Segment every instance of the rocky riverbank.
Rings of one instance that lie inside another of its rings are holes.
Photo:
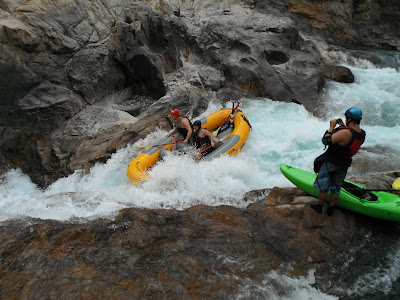
[[[183,211],[140,209],[131,208],[122,210],[114,219],[98,219],[87,223],[47,221],[36,219],[28,219],[3,222],[0,227],[0,298],[5,299],[81,299],[103,298],[112,299],[196,299],[213,298],[230,299],[242,293],[245,285],[261,285],[267,273],[284,268],[286,276],[306,276],[310,270],[316,270],[316,276],[329,280],[331,267],[355,263],[358,256],[379,245],[381,257],[391,248],[386,239],[399,239],[400,225],[358,215],[345,210],[337,209],[332,217],[317,213],[309,207],[309,202],[317,201],[296,188],[286,189],[274,188],[267,190],[252,191],[245,195],[242,201],[257,201],[242,209],[225,206],[212,207],[203,205],[195,206]],[[387,188],[398,173],[355,179],[369,186]],[[316,287],[327,289],[324,280],[316,281]],[[363,264],[369,264],[368,259],[364,257]],[[367,236],[373,236],[373,244]]]

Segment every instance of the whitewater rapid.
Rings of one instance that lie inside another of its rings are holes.
[[[350,62],[344,56],[343,65],[349,67],[355,76],[355,84],[328,82],[322,94],[320,108],[321,118],[314,117],[299,104],[276,102],[269,99],[244,99],[241,108],[248,116],[252,129],[249,139],[242,152],[234,157],[227,157],[196,163],[187,157],[171,153],[151,170],[151,178],[140,187],[131,185],[125,175],[129,162],[141,153],[136,146],[155,144],[168,133],[158,129],[143,139],[118,151],[105,163],[97,163],[88,174],[78,171],[68,177],[60,179],[44,190],[40,189],[21,170],[11,170],[0,177],[0,222],[15,218],[31,217],[35,218],[83,222],[99,217],[113,218],[119,210],[127,207],[184,209],[198,204],[213,205],[230,205],[244,208],[250,203],[243,201],[243,195],[248,191],[267,188],[294,186],[280,174],[279,164],[283,163],[312,171],[313,159],[324,151],[321,138],[331,119],[342,117],[348,107],[355,106],[363,110],[362,128],[368,133],[361,151],[356,155],[348,176],[400,171],[400,73],[394,68],[379,68],[366,61],[358,60]],[[367,294],[382,295],[399,290],[400,243],[395,242],[388,256],[369,260],[377,262],[361,273],[351,266],[354,258],[349,253],[349,263],[332,270],[333,277],[336,271],[339,277],[330,289],[330,293],[352,298]],[[305,276],[292,275],[289,264],[266,274],[261,284],[246,278],[241,279],[237,299],[262,299],[266,297],[273,299],[335,299],[339,298],[322,292],[313,286],[316,281],[313,269]],[[223,107],[210,102],[208,109],[201,116],[191,116],[194,121]],[[364,242],[370,241],[371,237],[367,235]],[[343,274],[354,274],[347,279]],[[225,107],[230,108],[232,103],[226,103]]]
[[[351,84],[329,82],[323,91],[321,106],[322,118],[317,118],[305,110],[303,106],[293,103],[275,102],[269,99],[244,99],[241,108],[248,116],[252,129],[249,139],[242,152],[235,157],[223,157],[215,160],[196,163],[187,157],[172,153],[154,167],[151,173],[151,178],[140,187],[136,187],[129,183],[125,175],[129,162],[141,153],[137,146],[155,144],[168,133],[162,130],[157,130],[143,139],[118,151],[105,163],[100,163],[93,167],[88,174],[78,171],[68,177],[60,179],[44,190],[39,189],[21,170],[12,170],[2,176],[0,184],[0,221],[16,218],[31,217],[44,219],[65,220],[88,220],[99,217],[113,217],[120,209],[128,207],[184,209],[197,204],[214,205],[228,205],[243,207],[249,205],[241,199],[245,193],[252,190],[276,187],[289,187],[293,186],[280,173],[278,164],[283,163],[312,171],[312,163],[315,157],[323,152],[324,148],[321,142],[321,136],[328,127],[330,119],[342,117],[346,109],[352,106],[360,107],[364,113],[361,127],[367,131],[367,138],[362,151],[354,158],[354,165],[364,165],[356,162],[370,161],[367,168],[351,168],[348,175],[370,174],[400,170],[400,76],[397,70],[390,68],[380,68],[365,63],[358,66],[348,66],[355,76],[355,83]],[[208,109],[201,116],[192,116],[192,120],[199,119],[223,107],[210,102]],[[225,107],[231,107],[231,103],[227,103]]]

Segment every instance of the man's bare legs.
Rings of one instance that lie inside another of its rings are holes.
[[[318,200],[318,204],[312,204],[310,205],[311,207],[312,208],[319,213],[323,212],[322,211],[323,204],[327,199],[329,194],[327,193],[320,192]],[[335,206],[339,196],[339,194],[331,194],[329,205],[327,212],[328,216],[330,216],[333,214],[334,210],[334,206]]]

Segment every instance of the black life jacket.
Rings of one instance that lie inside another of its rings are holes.
[[[337,132],[337,131],[346,129],[351,131],[352,135],[352,138],[348,145],[343,146],[339,144],[334,144],[330,146],[326,152],[326,160],[347,168],[351,165],[352,160],[352,156],[356,154],[360,148],[363,143],[364,143],[366,134],[364,130],[358,132],[351,128],[345,126],[341,126],[336,128],[333,133]]]
[[[189,122],[190,126],[192,129],[193,131],[193,127],[192,123],[189,118],[185,117],[181,117],[176,123],[176,127],[178,132],[179,132],[185,139],[188,133],[188,130],[185,128],[180,127],[180,123],[183,118],[186,118]]]
[[[205,135],[204,137],[199,137],[199,134],[202,129],[201,127],[196,133],[195,131],[194,139],[195,137],[196,148],[198,148],[198,149],[202,147],[202,145],[204,145],[203,148],[207,148],[207,147],[211,146],[211,141],[209,137],[210,136]]]

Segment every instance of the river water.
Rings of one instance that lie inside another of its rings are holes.
[[[155,131],[144,139],[118,151],[104,164],[98,164],[87,174],[77,172],[52,184],[47,190],[40,190],[21,170],[12,170],[2,176],[0,183],[0,222],[14,218],[32,217],[44,219],[85,221],[100,217],[113,217],[122,208],[130,207],[183,209],[199,204],[244,207],[250,203],[242,201],[242,197],[247,191],[266,188],[294,186],[280,174],[279,164],[283,163],[311,171],[314,158],[323,152],[322,135],[329,126],[329,119],[343,117],[347,108],[354,106],[361,108],[364,114],[361,127],[368,133],[362,150],[356,155],[348,176],[395,171],[400,171],[400,75],[397,69],[378,67],[366,61],[344,59],[343,63],[353,71],[356,82],[352,84],[328,83],[324,90],[319,110],[323,117],[315,117],[298,104],[276,102],[266,99],[244,99],[241,108],[247,115],[253,128],[244,150],[237,157],[223,157],[212,161],[196,163],[187,157],[173,154],[169,155],[151,171],[151,179],[139,188],[131,185],[125,175],[129,162],[139,154],[138,146],[155,144],[167,134],[161,130]],[[382,264],[366,270],[348,285],[340,281],[325,293],[314,287],[315,279],[313,269],[304,277],[289,276],[286,271],[276,271],[266,274],[262,285],[243,280],[242,294],[238,295],[238,299],[259,298],[263,297],[285,299],[335,299],[339,296],[358,297],[369,294],[386,295],[398,289],[400,262],[400,242],[390,252],[390,257],[382,258]],[[193,119],[205,116],[221,108],[211,102],[207,111]],[[226,107],[231,107],[231,103],[227,103]]]

